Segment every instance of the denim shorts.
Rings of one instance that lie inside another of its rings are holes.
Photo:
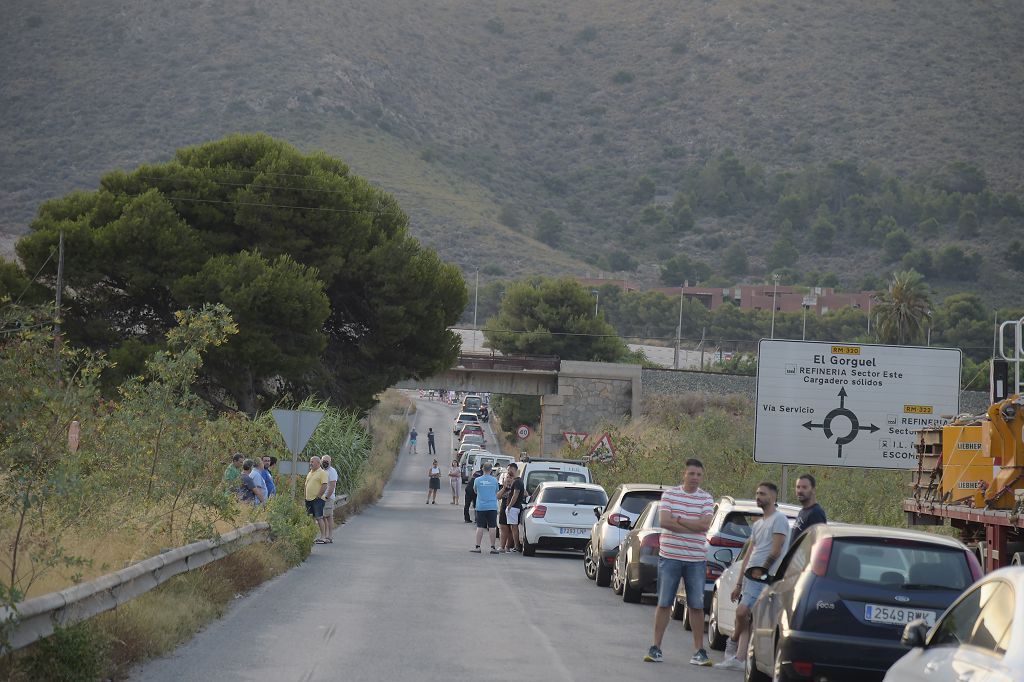
[[[706,569],[706,561],[685,561],[660,557],[658,564],[658,606],[663,608],[673,606],[680,580],[684,583],[687,604],[688,608],[704,610],[704,592]]]
[[[766,583],[760,582],[755,580],[745,579],[743,583],[739,604],[751,609],[766,586]]]

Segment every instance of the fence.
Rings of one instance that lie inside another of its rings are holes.
[[[117,572],[59,591],[26,600],[17,604],[15,609],[8,607],[0,608],[0,624],[11,623],[12,627],[6,646],[9,650],[17,650],[52,634],[56,627],[67,627],[125,603],[153,589],[176,575],[193,570],[229,555],[245,546],[270,539],[270,525],[265,522],[258,522],[235,529],[216,538],[196,542],[141,561]],[[348,495],[341,495],[336,504],[336,510],[340,510],[348,501]]]

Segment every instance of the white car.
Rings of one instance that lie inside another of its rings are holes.
[[[724,651],[727,638],[732,635],[735,629],[735,613],[737,604],[731,600],[731,594],[738,580],[743,561],[750,548],[750,539],[745,542],[734,562],[729,548],[717,548],[714,553],[715,560],[727,567],[715,583],[708,615],[708,640],[710,648]]]
[[[930,629],[922,619],[905,626],[902,643],[913,648],[889,669],[884,679],[889,682],[956,682],[969,680],[973,682],[1019,682],[1024,679],[1024,567],[1012,566],[991,572],[972,585],[955,601],[951,604]]]
[[[463,447],[467,445],[475,445],[483,448],[485,445],[485,439],[482,435],[471,433],[463,436],[458,447]]]
[[[460,412],[453,422],[453,434],[459,434],[463,426],[468,423],[479,424],[479,419],[477,413],[465,412]]]
[[[581,550],[589,543],[592,523],[590,519],[593,507],[604,507],[607,503],[607,495],[603,488],[597,484],[551,481],[539,484],[523,511],[521,519],[524,556],[533,556],[537,549],[552,550]]]

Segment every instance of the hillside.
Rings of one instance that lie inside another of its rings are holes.
[[[720,270],[729,243],[749,244],[751,277],[764,275],[763,253],[776,238],[777,225],[756,207],[724,216],[697,212],[695,230],[653,239],[625,229],[648,204],[671,206],[683,178],[726,150],[769,175],[847,159],[924,185],[952,161],[963,161],[983,172],[993,190],[1022,193],[1024,130],[1020,124],[1024,71],[1024,4],[1008,2],[962,3],[954,0],[806,3],[691,2],[598,0],[493,2],[388,0],[297,3],[284,0],[195,0],[175,6],[157,2],[13,0],[0,27],[0,229],[9,236],[23,232],[41,199],[93,186],[103,171],[169,158],[174,148],[238,131],[264,130],[309,150],[322,147],[397,196],[411,216],[414,234],[468,271],[481,266],[485,276],[595,272],[609,267],[607,255],[618,249],[636,259],[636,280],[653,283],[660,263],[676,252],[690,253]],[[888,266],[878,246],[852,240],[821,256],[802,248],[794,269],[836,272],[847,287]],[[994,292],[1011,281],[1002,271],[1003,233],[1022,234],[1020,220],[1012,219],[997,232],[982,221],[982,237],[965,242],[987,258],[976,290]],[[552,247],[533,239],[535,223],[548,210],[565,225],[560,245]],[[654,183],[652,197],[636,204],[630,195],[644,175]],[[943,231],[936,244],[959,241]]]

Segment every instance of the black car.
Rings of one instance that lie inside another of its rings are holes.
[[[624,602],[635,603],[641,602],[642,594],[656,592],[661,529],[659,519],[660,501],[653,501],[648,503],[632,530],[627,534],[621,543],[612,574],[611,585],[616,594],[622,594]]]
[[[787,553],[779,569],[753,607],[751,636],[746,663],[746,682],[777,680],[816,680],[865,682],[882,679],[887,669],[907,651],[900,641],[905,624],[921,617],[930,624],[982,573],[975,556],[958,540],[924,532],[862,525],[818,524],[801,535]]]

